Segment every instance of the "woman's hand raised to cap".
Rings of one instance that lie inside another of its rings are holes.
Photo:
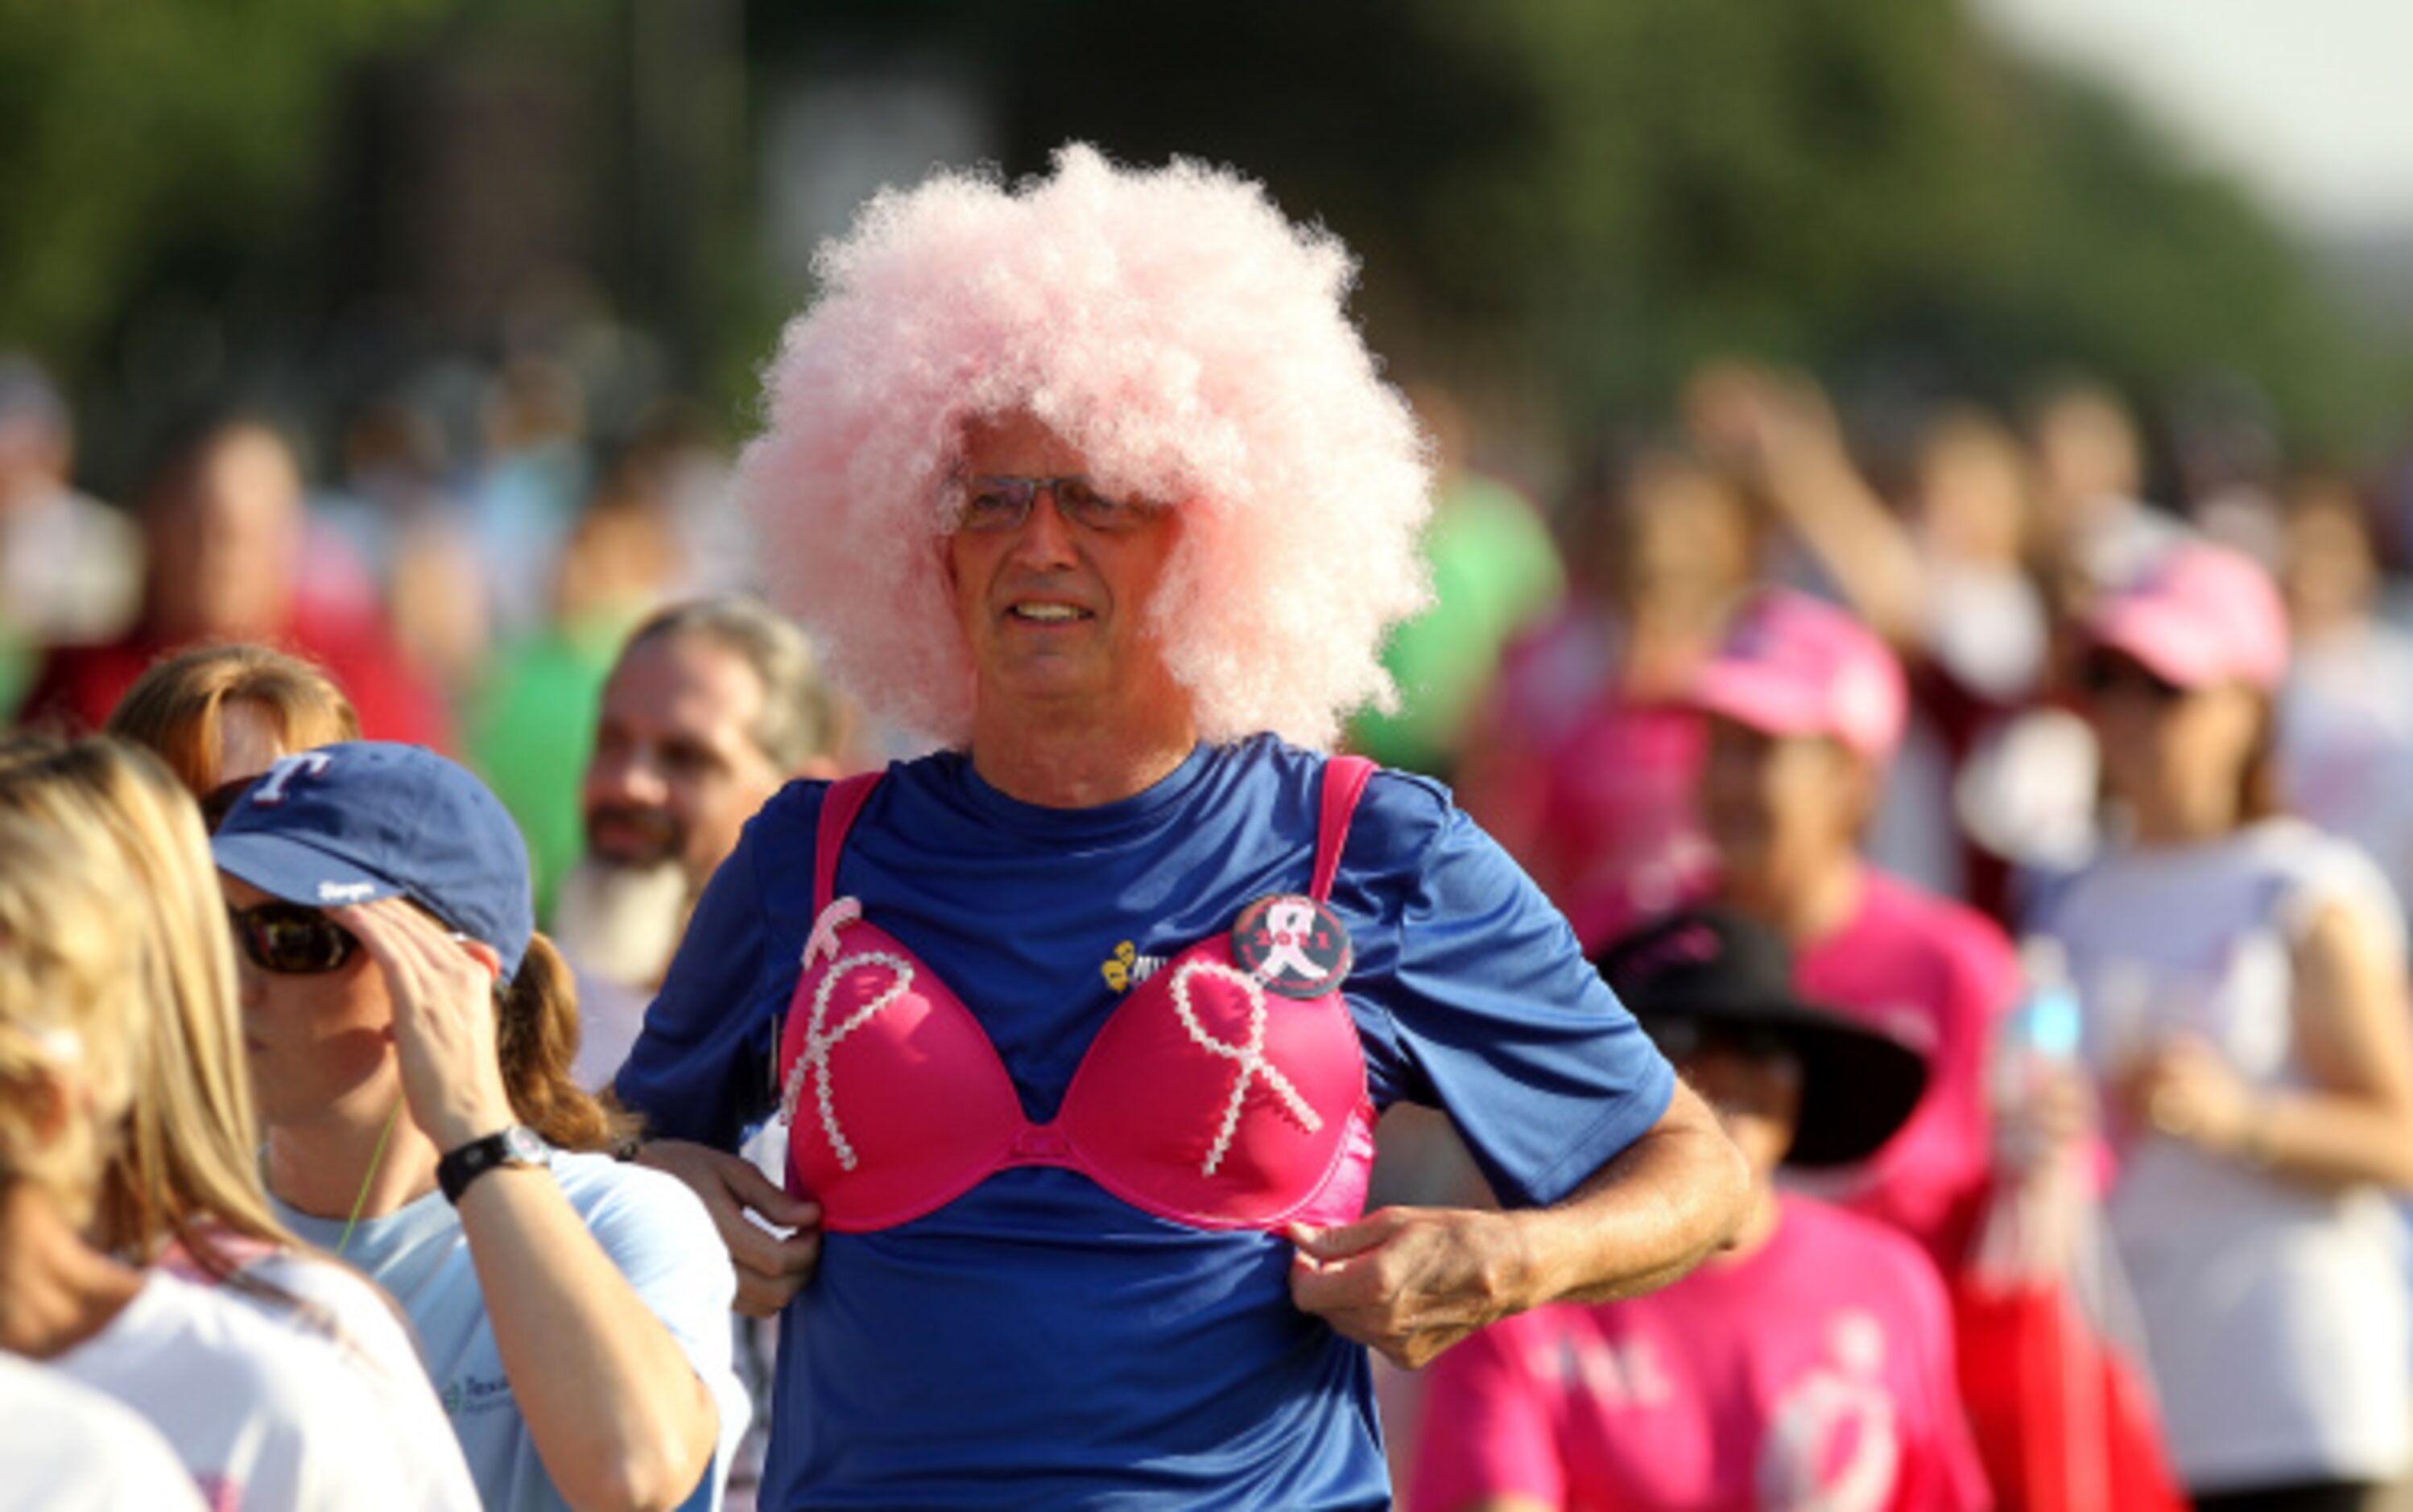
[[[380,968],[392,1003],[392,1030],[406,1097],[413,1119],[441,1152],[494,1133],[515,1121],[500,1071],[495,991],[500,960],[489,945],[453,938],[439,923],[400,898],[329,910],[330,916],[354,934]]]

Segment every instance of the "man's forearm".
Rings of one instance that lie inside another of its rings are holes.
[[[1643,1137],[1600,1168],[1562,1204],[1510,1215],[1523,1228],[1531,1267],[1528,1307],[1559,1300],[1601,1301],[1636,1296],[1670,1283],[1730,1242],[1747,1210],[1752,1176],[1742,1155],[1720,1127],[1712,1109],[1680,1081],[1667,1112]]]

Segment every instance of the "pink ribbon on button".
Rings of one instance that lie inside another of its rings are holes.
[[[837,936],[841,929],[862,919],[862,908],[859,900],[851,897],[842,897],[835,899],[821,912],[812,928],[802,957],[802,966],[808,971],[821,958],[836,959],[839,950]]]
[[[1310,938],[1318,918],[1313,904],[1300,898],[1285,898],[1272,902],[1266,910],[1266,926],[1271,941],[1265,958],[1254,971],[1259,980],[1270,982],[1289,971],[1301,983],[1311,984],[1321,981],[1330,973],[1304,952],[1305,942]]]

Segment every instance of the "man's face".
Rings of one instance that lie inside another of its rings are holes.
[[[1050,489],[1033,500],[1028,519],[1013,528],[992,533],[959,530],[947,540],[947,561],[958,619],[970,650],[982,698],[1009,701],[1178,696],[1145,618],[1178,534],[1177,511],[1153,511],[1131,529],[1103,532],[1068,519]],[[974,423],[967,432],[959,471],[966,477],[1058,477],[1087,473],[1081,452],[1026,415]]]
[[[1728,875],[1775,881],[1803,875],[1840,848],[1850,849],[1864,813],[1868,783],[1862,764],[1838,741],[1816,735],[1774,736],[1722,716],[1712,716],[1700,791],[1704,824]]]
[[[1725,1129],[1746,1158],[1757,1181],[1769,1182],[1790,1146],[1799,1119],[1802,1076],[1800,1062],[1785,1050],[1765,1044],[1766,1036],[1711,1029],[1689,1036],[1687,1045],[1671,1057],[1680,1076],[1714,1107]]]
[[[147,521],[153,562],[151,614],[159,630],[171,639],[259,636],[281,630],[289,613],[300,556],[303,523],[302,481],[290,452],[273,433],[243,425],[212,439],[164,495],[151,502]]]
[[[71,439],[64,429],[31,414],[0,417],[0,508],[9,507],[21,495],[29,498],[44,495],[67,482],[72,460]]]
[[[786,779],[755,741],[765,691],[747,660],[701,635],[674,635],[633,648],[623,657],[605,687],[594,753],[581,793],[589,855],[616,866],[641,867],[676,861],[695,891],[734,847],[742,826]]]

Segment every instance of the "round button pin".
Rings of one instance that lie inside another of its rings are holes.
[[[1245,906],[1232,928],[1231,948],[1236,965],[1274,993],[1297,1000],[1313,1000],[1334,991],[1347,975],[1354,956],[1347,930],[1323,903],[1303,895],[1269,895]]]

